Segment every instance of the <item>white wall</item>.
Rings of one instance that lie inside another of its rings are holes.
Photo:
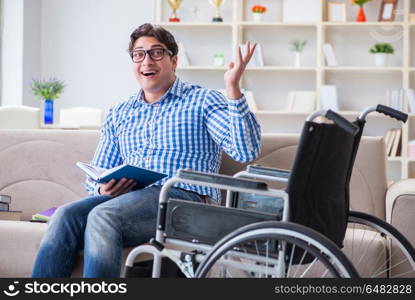
[[[23,0],[3,0],[3,20],[1,61],[2,59],[1,70],[2,83],[1,93],[2,105],[22,104],[23,98],[22,94],[23,92],[23,13]]]
[[[21,104],[40,107],[42,102],[31,94],[31,78],[49,78],[54,76],[66,82],[66,87],[60,99],[56,101],[56,109],[67,107],[82,106],[105,108],[126,98],[137,91],[139,87],[132,73],[131,63],[127,51],[130,33],[140,24],[153,21],[153,1],[137,0],[4,0],[4,12],[2,46],[2,105]]]
[[[56,103],[57,107],[85,106],[103,108],[125,99],[130,95],[137,91],[139,87],[132,73],[131,63],[127,51],[130,33],[139,25],[145,22],[153,22],[153,1],[137,0],[42,0],[41,37],[41,73],[44,78],[54,76],[66,82],[67,86],[62,96]]]
[[[41,1],[35,0],[24,0],[24,9],[23,13],[24,17],[23,28],[23,74],[22,97],[24,105],[39,107],[41,102],[40,99],[33,95],[31,88],[33,78],[40,78],[41,74],[41,30]]]

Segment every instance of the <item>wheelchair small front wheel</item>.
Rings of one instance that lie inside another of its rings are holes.
[[[358,277],[358,273],[348,259],[334,243],[319,233],[313,230],[298,224],[287,222],[265,221],[245,226],[231,233],[220,240],[206,256],[197,269],[195,277],[242,277],[265,278],[338,277],[351,278]]]

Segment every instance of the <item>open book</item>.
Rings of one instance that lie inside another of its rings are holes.
[[[109,181],[112,179],[119,180],[123,178],[134,179],[137,183],[136,189],[140,189],[143,188],[167,176],[166,174],[160,173],[142,168],[130,165],[125,164],[109,169],[105,169],[97,167],[81,162],[77,162],[76,165],[87,174],[90,178],[98,183],[104,183]]]

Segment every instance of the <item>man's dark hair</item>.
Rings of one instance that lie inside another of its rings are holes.
[[[130,36],[129,51],[130,54],[133,49],[135,41],[142,37],[154,37],[160,42],[166,45],[167,49],[171,51],[173,56],[177,55],[178,51],[178,47],[176,42],[172,34],[168,31],[160,26],[149,24],[151,23],[145,23],[140,26],[133,31]]]

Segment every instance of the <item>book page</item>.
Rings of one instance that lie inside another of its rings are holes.
[[[104,174],[105,169],[93,166],[85,163],[79,162],[77,162],[76,165],[82,170],[90,177],[95,180],[99,179],[103,172]]]

